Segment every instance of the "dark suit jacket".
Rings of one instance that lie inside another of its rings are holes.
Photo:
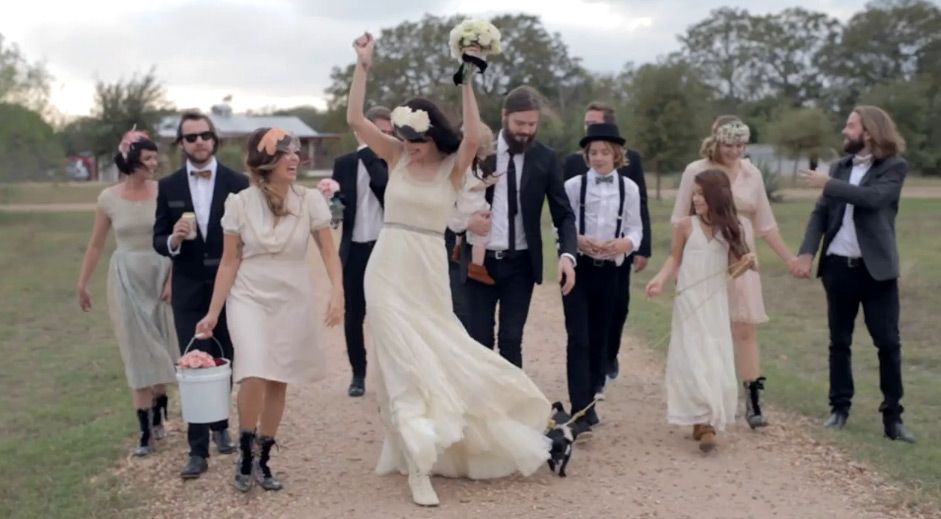
[[[847,203],[854,205],[853,220],[864,264],[871,276],[878,281],[896,279],[899,274],[899,261],[895,231],[895,220],[898,210],[901,189],[908,170],[907,162],[901,156],[874,160],[870,168],[857,186],[850,185],[849,180],[852,169],[852,157],[847,157],[831,165],[830,175],[832,179],[826,185],[812,212],[799,253],[815,255],[823,238],[823,259],[830,244],[841,227]],[[818,277],[822,275],[825,262],[818,263]]]
[[[629,164],[618,169],[618,173],[633,181],[639,189],[640,195],[640,206],[643,234],[642,240],[635,255],[650,258],[652,253],[651,238],[651,227],[648,206],[648,200],[646,184],[640,154],[633,150],[628,149],[626,154]],[[585,173],[589,168],[585,161],[583,152],[575,152],[565,157],[563,168],[563,181]]]
[[[172,297],[174,306],[183,305],[188,301],[201,301],[202,297],[194,297],[195,291],[200,290],[208,283],[214,282],[223,251],[223,234],[220,221],[224,213],[224,205],[228,194],[239,192],[249,186],[249,179],[245,174],[234,171],[219,163],[217,168],[209,220],[207,228],[208,236],[204,236],[197,227],[197,239],[183,241],[178,255],[171,257],[167,244],[173,228],[184,212],[193,212],[194,208],[185,167],[159,181],[153,236],[153,248],[160,254],[173,259]]]
[[[379,200],[380,204],[384,204],[384,194],[388,181],[388,175],[384,161],[376,156],[370,149],[364,149],[337,157],[334,162],[332,177],[340,186],[340,194],[344,207],[342,231],[339,253],[342,264],[346,265],[348,257],[356,215],[358,196],[357,187],[359,159],[363,159],[370,177],[370,188]],[[373,168],[367,163],[372,160],[379,161],[383,168]]]
[[[569,203],[558,168],[558,161],[554,151],[536,140],[525,154],[519,188],[520,209],[534,276],[537,284],[541,284],[543,279],[542,233],[541,222],[544,201],[548,200],[549,209],[553,223],[558,231],[560,255],[567,253],[575,257],[577,252],[577,238],[574,213]],[[460,280],[466,281],[468,264],[470,260],[470,245],[464,239],[461,260]],[[488,200],[492,199],[493,186],[488,191]]]

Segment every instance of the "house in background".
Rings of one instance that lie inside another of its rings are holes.
[[[759,167],[763,165],[767,166],[769,173],[786,177],[792,177],[798,170],[809,168],[809,157],[805,156],[796,160],[776,151],[774,146],[770,144],[749,144],[746,148],[746,153],[752,163]],[[817,169],[828,171],[832,161],[840,159],[836,150],[829,150],[829,153],[822,154],[818,159]]]
[[[244,149],[245,142],[254,130],[261,127],[277,127],[292,133],[300,140],[301,146],[299,153],[303,170],[306,165],[307,175],[314,175],[316,171],[332,168],[332,159],[326,145],[326,141],[338,141],[343,137],[339,134],[324,134],[312,129],[299,118],[295,116],[234,114],[229,104],[219,104],[212,107],[211,111],[207,114],[213,122],[219,135],[221,149],[233,144],[239,150]],[[172,143],[176,138],[176,130],[180,119],[178,114],[164,117],[158,125],[157,130],[158,138],[164,143]],[[182,164],[174,164],[173,170]]]

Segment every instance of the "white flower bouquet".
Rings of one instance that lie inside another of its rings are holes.
[[[475,46],[479,47],[482,56],[501,53],[501,33],[493,24],[485,20],[474,19],[463,21],[451,30],[449,40],[452,56],[459,61],[463,61],[463,51],[468,47]]]
[[[482,74],[487,69],[487,64],[484,58],[489,55],[501,53],[501,35],[499,30],[489,21],[477,19],[470,19],[462,22],[452,29],[449,36],[449,44],[452,56],[462,63],[453,78],[456,86],[462,84],[468,71],[464,67],[468,63],[478,68]],[[480,50],[469,54],[465,50],[471,47],[475,47]]]

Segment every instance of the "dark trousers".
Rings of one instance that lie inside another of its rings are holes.
[[[470,333],[470,313],[465,286],[461,279],[459,263],[451,260],[456,240],[456,235],[448,229],[445,234],[445,247],[448,259],[448,265],[453,311],[463,325],[466,330]]]
[[[615,306],[620,288],[618,281],[619,271],[613,262],[597,262],[586,256],[580,256],[576,269],[576,285],[568,295],[563,297],[563,305],[567,335],[567,372],[569,396],[573,413],[585,408],[593,399],[595,392],[604,385],[608,364],[607,350],[616,311]]]
[[[497,259],[491,251],[486,254],[485,265],[490,276],[496,281],[496,285],[486,285],[468,278],[465,287],[470,310],[470,334],[476,341],[491,349],[495,346],[494,332],[496,308],[499,302],[499,329],[496,338],[500,355],[518,367],[522,367],[522,358],[521,347],[523,332],[527,318],[535,281],[528,251],[519,251]]]
[[[205,317],[210,303],[214,281],[192,280],[191,283],[202,283],[202,287],[192,292],[192,299],[183,304],[174,304],[173,311],[175,324],[180,350],[182,355],[189,343],[194,337],[197,323]],[[221,355],[234,363],[234,352],[228,328],[225,309],[223,308],[216,327],[213,333],[215,339],[221,344],[222,352],[219,351],[219,346],[213,339],[195,340],[189,350],[198,350],[204,351],[214,356]],[[209,431],[219,431],[228,429],[229,423],[228,419],[208,424],[187,423],[187,437],[191,456],[198,456],[209,459]],[[180,278],[175,282],[182,282]]]
[[[367,265],[375,242],[369,242],[363,243],[351,242],[348,257],[343,269],[343,283],[345,295],[345,309],[344,326],[347,352],[354,377],[365,378],[367,362],[363,329],[366,312],[366,304],[364,292],[364,278]]]
[[[623,334],[623,329],[626,323],[629,313],[631,272],[633,256],[628,256],[619,268],[617,266],[618,289],[614,304],[614,311],[611,322],[609,339],[607,347],[607,360],[609,367],[613,367],[617,361]]]
[[[861,260],[851,260],[837,256],[827,256],[822,260],[826,263],[822,271],[822,281],[827,295],[830,338],[829,353],[830,381],[829,402],[834,411],[849,411],[854,390],[851,362],[851,345],[855,322],[860,305],[863,309],[866,326],[878,351],[880,383],[883,399],[880,409],[887,423],[900,421],[903,409],[900,403],[903,393],[901,366],[901,350],[899,326],[900,306],[897,280],[877,281],[872,278]]]

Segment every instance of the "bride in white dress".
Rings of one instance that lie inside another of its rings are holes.
[[[385,197],[385,222],[370,259],[364,279],[368,322],[376,365],[376,391],[386,436],[376,471],[381,474],[396,472],[407,474],[414,502],[431,507],[439,503],[428,476],[464,477],[474,479],[500,478],[518,472],[528,477],[548,460],[550,444],[544,434],[552,405],[523,371],[471,338],[452,310],[444,232],[466,169],[471,165],[478,143],[479,114],[470,76],[463,83],[463,118],[466,130],[462,141],[439,108],[427,99],[412,99],[392,112],[392,121],[399,140],[382,134],[363,114],[366,78],[375,42],[368,33],[354,42],[358,60],[349,94],[347,121],[359,137],[391,166]]]

